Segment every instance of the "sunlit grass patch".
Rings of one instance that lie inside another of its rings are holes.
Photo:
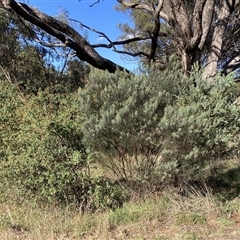
[[[168,198],[164,197],[159,197],[156,199],[150,199],[146,201],[140,203],[136,203],[132,202],[127,204],[122,208],[117,209],[109,214],[109,220],[110,226],[116,226],[120,224],[134,223],[142,221],[148,221],[155,220],[160,221],[164,219],[168,205]]]
[[[176,217],[177,221],[177,224],[182,225],[180,224],[187,225],[191,225],[202,224],[206,224],[206,219],[203,215],[196,212],[183,212],[179,213]]]

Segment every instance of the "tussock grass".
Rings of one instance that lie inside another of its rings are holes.
[[[234,198],[233,200],[223,201],[219,198],[212,195],[211,191],[207,189],[205,191],[192,188],[188,190],[187,196],[183,196],[172,191],[168,191],[158,196],[152,196],[144,200],[138,199],[125,204],[122,208],[117,209],[113,211],[89,213],[83,213],[78,209],[62,208],[48,205],[46,206],[37,204],[33,202],[25,202],[20,204],[12,203],[2,203],[0,206],[0,239],[5,240],[46,240],[107,239],[193,239],[238,239],[240,235],[240,198]]]
[[[194,239],[239,239],[240,235],[240,197],[237,193],[235,186],[240,182],[239,174],[234,174],[235,181],[229,188],[228,181],[231,174],[239,171],[238,161],[231,161],[231,166],[226,166],[220,162],[218,168],[214,170],[219,177],[216,182],[210,181],[213,184],[226,182],[225,188],[220,192],[215,189],[210,188],[205,184],[187,185],[181,191],[172,189],[167,189],[158,195],[147,193],[145,194],[133,193],[129,202],[124,203],[123,207],[103,212],[99,211],[94,213],[86,212],[82,213],[80,209],[69,207],[58,207],[48,204],[40,204],[35,201],[31,201],[23,200],[17,201],[13,194],[12,200],[3,200],[0,204],[0,240],[68,240],[115,239],[119,240],[130,239],[136,240],[143,239],[163,240]]]

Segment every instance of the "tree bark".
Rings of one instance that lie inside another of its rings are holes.
[[[205,68],[203,74],[203,78],[212,81],[213,77],[215,76],[217,72],[218,62],[219,59],[221,54],[223,41],[224,33],[225,32],[229,17],[233,10],[240,2],[240,0],[223,0],[223,3],[221,9],[220,8],[217,14],[218,14],[217,23],[214,30],[211,45],[210,51],[208,55],[208,60]]]
[[[240,52],[239,55],[231,57],[233,58],[229,60],[226,64],[223,69],[223,73],[226,75],[233,71],[234,71],[240,68]]]
[[[159,35],[160,29],[160,13],[162,9],[164,1],[165,0],[159,0],[157,8],[155,11],[154,16],[155,27],[154,28],[151,39],[151,44],[150,59],[148,60],[154,60],[156,51],[157,49],[157,43]]]
[[[202,50],[207,38],[212,22],[213,12],[214,12],[215,0],[207,0],[203,9],[201,24],[202,24],[202,34],[200,42],[198,47],[200,51],[201,50]]]

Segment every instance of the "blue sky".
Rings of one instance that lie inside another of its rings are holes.
[[[69,17],[76,20],[80,21],[84,24],[97,30],[103,32],[112,40],[116,40],[120,33],[119,29],[117,27],[118,23],[125,23],[129,21],[126,15],[113,9],[116,4],[117,4],[117,0],[104,0],[99,3],[94,5],[93,7],[89,7],[90,4],[94,3],[95,0],[80,0],[82,1],[74,0],[65,1],[55,0],[28,0],[27,2],[29,5],[37,7],[41,11],[47,14],[55,16],[63,9],[69,12]],[[136,66],[136,62],[128,61],[122,59],[121,55],[115,53],[110,49],[98,49],[97,51],[103,56],[129,69],[134,69]],[[107,43],[106,41],[100,38],[98,34],[89,32],[89,40],[91,44],[102,43]]]

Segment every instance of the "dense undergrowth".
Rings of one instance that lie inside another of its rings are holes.
[[[1,165],[0,178],[1,201],[7,201],[11,198],[16,198],[18,202],[27,199],[37,199],[41,202],[69,205],[93,211],[119,207],[133,195],[142,196],[159,192],[170,186],[174,187],[184,194],[185,187],[191,185],[196,186],[200,183],[207,183],[216,193],[223,191],[238,195],[239,189],[234,177],[239,171],[239,165],[234,169],[219,170],[219,161],[228,163],[229,159],[238,158],[240,109],[235,103],[238,96],[237,85],[231,76],[223,77],[217,76],[213,83],[203,82],[200,71],[194,71],[189,79],[183,78],[180,72],[175,67],[159,73],[156,69],[146,69],[145,73],[136,76],[121,72],[113,74],[92,69],[86,86],[78,91],[57,91],[52,88],[46,88],[34,94],[21,95],[15,85],[2,80],[0,84],[1,92],[0,97],[1,113],[0,126],[1,130],[0,147]]]
[[[180,72],[174,68],[161,73],[154,69],[146,69],[145,74],[133,75],[121,72],[114,74],[92,70],[86,85],[78,90],[68,91],[60,86],[42,89],[32,94],[21,93],[17,86],[4,80],[0,80],[0,160],[0,217],[1,239],[155,239],[199,239],[203,238],[214,239],[227,236],[224,232],[230,231],[233,237],[240,233],[234,230],[240,223],[239,195],[240,191],[239,138],[239,126],[238,85],[233,80],[232,76],[223,77],[217,76],[212,84],[202,81],[200,72],[194,71],[189,79],[183,78]],[[168,226],[176,235],[170,236],[167,230]],[[157,230],[161,224],[162,234]]]

